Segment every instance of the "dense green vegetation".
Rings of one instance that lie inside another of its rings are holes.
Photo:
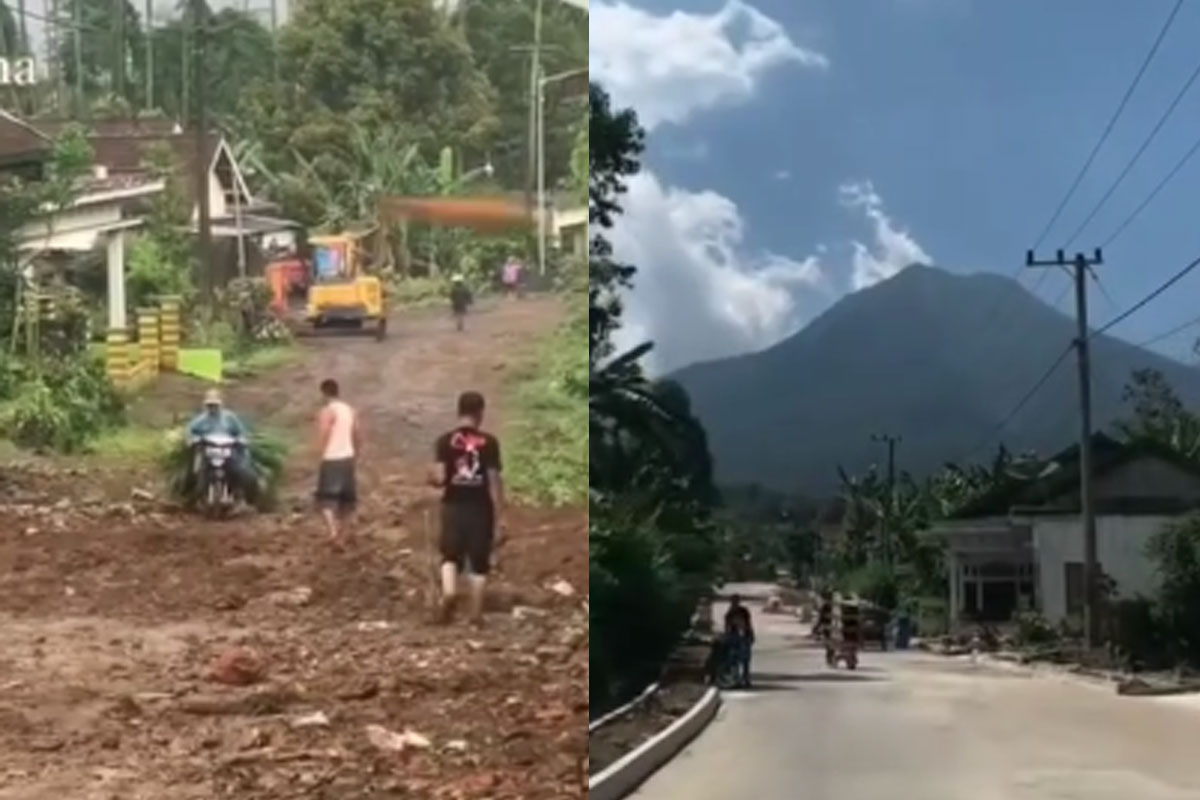
[[[536,354],[521,371],[512,390],[515,400],[512,421],[507,424],[506,453],[508,482],[515,498],[537,504],[557,506],[583,502],[589,470],[588,453],[588,431],[586,426],[587,362],[584,347],[586,325],[581,291],[569,294],[570,306],[567,319],[541,343]]]
[[[632,282],[636,268],[615,262],[604,234],[619,214],[625,179],[636,171],[644,137],[631,111],[614,111],[602,89],[592,86],[590,96],[589,219],[599,229],[591,243],[589,257],[589,413],[591,713],[599,713],[634,694],[654,679],[687,626],[698,598],[710,588],[718,562],[718,538],[713,509],[717,497],[712,482],[712,468],[704,432],[692,414],[687,396],[675,383],[649,381],[638,363],[653,345],[649,342],[622,353],[615,353],[611,336],[621,322],[620,292]]]
[[[139,116],[196,123],[201,93],[209,122],[225,131],[255,193],[279,204],[283,214],[317,230],[333,231],[374,225],[379,197],[390,194],[436,196],[528,191],[532,187],[529,146],[531,44],[534,40],[534,3],[518,0],[464,4],[464,12],[446,13],[427,0],[339,0],[293,4],[288,22],[272,31],[264,15],[187,0],[165,15],[145,20],[137,3],[100,0],[64,0],[63,18],[80,18],[79,52],[69,34],[57,55],[62,78],[23,92],[10,107],[32,119],[73,117],[82,123]],[[63,135],[44,181],[5,177],[0,185],[0,343],[6,356],[0,372],[0,435],[37,449],[79,450],[120,420],[107,403],[120,401],[110,387],[84,390],[103,378],[86,347],[87,320],[94,338],[104,332],[102,256],[74,265],[68,281],[83,290],[69,320],[29,325],[18,312],[26,290],[50,291],[52,281],[21,282],[16,233],[43,209],[60,207],[77,195],[92,158],[80,129]],[[222,349],[228,361],[251,368],[260,350],[278,357],[286,351],[286,333],[268,313],[265,283],[246,279],[201,294],[200,265],[188,233],[190,174],[166,147],[149,154],[145,167],[168,184],[147,210],[147,224],[126,249],[130,310],[168,293],[184,296],[187,343]],[[488,290],[503,259],[514,254],[532,261],[533,245],[528,231],[482,236],[466,231],[416,225],[386,230],[390,244],[377,266],[391,272],[392,298],[401,303],[444,302],[447,275],[462,272],[480,294]],[[531,378],[522,395],[544,394],[531,409],[545,421],[548,441],[528,443],[533,450],[562,440],[565,456],[542,460],[540,479],[559,500],[571,496],[570,476],[581,479],[583,439],[567,430],[568,408],[579,409],[578,392],[553,374],[580,376],[565,330],[544,346],[551,372]],[[545,103],[547,186],[581,194],[587,146],[580,91],[564,92],[556,82]],[[587,67],[588,16],[559,3],[547,3],[542,21],[542,68],[547,76]],[[14,7],[0,0],[0,54],[25,52]],[[64,373],[95,377],[62,387]],[[550,267],[561,274],[561,258],[552,253]]]

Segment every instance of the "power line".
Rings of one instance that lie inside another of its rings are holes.
[[[1089,335],[1089,339],[1094,338],[1104,333],[1126,319],[1162,294],[1168,289],[1200,265],[1200,257],[1192,261],[1157,288],[1128,309]]]
[[[1113,183],[1072,234],[1063,247],[1069,247],[1090,223],[1119,187],[1146,151],[1197,79],[1200,78],[1200,62],[1196,67],[1154,127]]]
[[[1102,243],[1102,247],[1106,247],[1121,235],[1125,230],[1158,195],[1161,191],[1181,170],[1200,149],[1200,138],[1198,138],[1191,147],[1141,203],[1133,211]]]
[[[1074,342],[1068,344],[1049,367],[1001,421],[988,433],[986,438],[955,461],[962,461],[994,443],[996,438],[1044,386],[1051,378],[1071,353],[1075,346]]]
[[[1072,198],[1106,142],[1140,82],[1157,53],[1183,4],[1183,0],[1176,1],[1129,85],[1120,100],[1097,141],[1053,213],[1036,239],[1033,249],[1038,250]],[[997,317],[1004,306],[1004,300],[1000,298],[985,317],[980,330],[987,330]],[[1046,278],[1046,273],[1041,273],[1030,290],[1035,296]],[[1019,264],[1009,276],[1010,280],[1018,280],[1024,268],[1025,264]]]
[[[1107,140],[1167,34],[1183,4],[1183,0],[1177,0],[1133,79],[1120,101],[1099,138],[1069,188],[1035,242],[1033,250],[1040,248],[1046,237],[1063,212],[1095,160],[1101,148]]]
[[[1136,343],[1137,347],[1144,348],[1170,338],[1179,333],[1189,328],[1200,324],[1200,315],[1178,325],[1170,329],[1143,341]]]

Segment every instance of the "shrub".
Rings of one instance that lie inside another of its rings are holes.
[[[896,609],[899,599],[899,588],[896,573],[881,562],[871,562],[844,575],[839,582],[839,587],[844,591],[852,593],[871,603],[888,610]]]
[[[157,297],[165,295],[187,296],[192,290],[186,262],[176,263],[165,246],[155,238],[148,236],[138,236],[130,246],[126,278],[129,301],[135,307],[151,305]]]
[[[48,361],[39,373],[28,373],[17,382],[11,399],[0,418],[0,426],[9,438],[19,446],[39,451],[76,452],[84,450],[96,435],[123,422],[124,403],[105,373],[102,362],[88,353],[74,357]]]
[[[1024,646],[1048,644],[1058,640],[1058,634],[1054,627],[1047,621],[1043,615],[1037,612],[1025,612],[1017,615],[1018,631],[1017,636],[1018,644]]]
[[[589,526],[590,546],[590,706],[593,714],[601,713],[635,695],[658,677],[659,670],[689,625],[693,604],[672,569],[653,530],[606,518],[598,519],[593,511]]]
[[[1168,664],[1168,632],[1165,628],[1153,601],[1143,597],[1117,600],[1109,605],[1109,624],[1108,639],[1127,662],[1128,666],[1136,670],[1161,668]]]
[[[1167,639],[1166,645],[1172,657],[1193,664],[1200,663],[1200,513],[1192,513],[1166,526],[1152,537],[1147,548],[1148,554],[1156,566],[1160,580],[1157,604],[1160,619]]]

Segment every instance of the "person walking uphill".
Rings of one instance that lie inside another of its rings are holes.
[[[442,594],[437,621],[446,624],[452,619],[458,600],[458,579],[461,572],[467,573],[470,604],[470,619],[473,625],[482,625],[485,585],[491,566],[493,547],[501,543],[500,535],[503,498],[500,445],[495,437],[481,430],[485,405],[484,397],[476,392],[465,392],[458,398],[457,411],[459,419],[457,426],[437,439],[434,450],[435,463],[430,468],[429,482],[442,490],[440,547]]]
[[[357,502],[356,473],[356,460],[361,451],[361,427],[357,412],[339,397],[340,389],[336,380],[328,379],[321,383],[320,388],[325,404],[317,416],[318,451],[321,455],[315,497],[333,543],[340,543],[344,527],[349,527]],[[353,538],[352,531],[347,537]]]

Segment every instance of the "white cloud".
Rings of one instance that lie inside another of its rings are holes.
[[[729,356],[761,348],[789,335],[828,304],[832,292],[817,255],[798,260],[772,253],[755,251],[745,245],[745,222],[733,200],[712,191],[694,192],[663,186],[652,173],[644,172],[630,179],[623,203],[625,210],[611,238],[618,258],[639,267],[634,290],[627,299],[625,321],[617,342],[624,348],[652,338],[656,343],[649,368],[659,374],[698,360]]]
[[[869,181],[859,181],[844,184],[838,188],[841,202],[847,208],[861,208],[872,226],[873,243],[869,246],[857,240],[851,243],[853,248],[851,286],[856,291],[891,277],[907,266],[914,263],[931,263],[931,257],[907,230],[897,226],[889,215],[885,213],[882,199]]]
[[[700,360],[730,356],[767,347],[795,332],[834,301],[847,282],[832,281],[828,249],[822,244],[802,260],[755,249],[746,243],[746,223],[735,202],[716,191],[690,191],[663,185],[651,171],[646,170],[630,179],[621,214],[611,237],[617,257],[638,267],[634,290],[629,294],[617,346],[628,347],[649,339],[657,344],[646,366],[661,374]],[[590,66],[592,77],[608,90],[616,107],[634,107],[645,129],[689,121],[695,114],[748,101],[768,72],[787,66],[820,70],[830,64],[824,55],[797,45],[781,25],[741,0],[728,0],[721,10],[708,15],[675,11],[663,17],[614,0],[593,3],[590,30]],[[893,224],[869,181],[842,187],[840,197],[848,208],[861,209],[872,225],[872,246],[853,241],[851,287],[860,289],[928,256],[912,238]],[[777,181],[791,180],[791,171],[781,168],[770,176]]]
[[[637,110],[641,124],[649,131],[664,123],[683,123],[696,112],[742,102],[751,97],[762,76],[786,63],[820,70],[829,66],[825,55],[795,44],[781,25],[741,0],[728,0],[721,9],[709,15],[675,11],[662,17],[621,2],[594,2],[590,14],[589,66],[592,77],[607,89],[617,106],[631,106]]]
[[[885,213],[883,200],[868,180],[839,186],[839,199],[844,207],[861,213],[870,226],[869,244],[852,240],[850,263],[834,263],[827,245],[817,244],[813,253],[801,259],[755,250],[746,244],[746,223],[734,201],[713,191],[693,192],[665,186],[649,171],[632,177],[622,201],[625,210],[611,236],[618,259],[638,267],[634,290],[629,294],[618,344],[622,349],[650,339],[657,343],[647,366],[657,375],[695,362],[760,350],[790,336],[831,305],[844,290],[857,291],[892,276],[910,264],[931,262],[925,249]],[[838,277],[848,265],[850,281]]]

